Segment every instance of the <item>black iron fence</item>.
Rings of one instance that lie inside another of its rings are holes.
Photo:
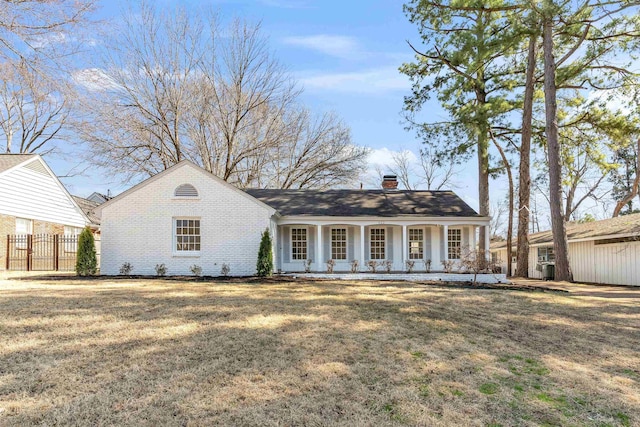
[[[6,270],[31,271],[73,271],[75,267],[78,240],[78,236],[74,235],[44,234],[30,234],[26,235],[7,235],[6,256]]]

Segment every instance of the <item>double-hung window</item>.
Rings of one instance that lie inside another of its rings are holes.
[[[541,262],[551,262],[555,261],[555,255],[554,257],[553,247],[549,246],[551,247],[538,247],[538,261]]]
[[[32,220],[28,219],[20,218],[16,218],[16,225],[15,229],[16,239],[16,248],[21,249],[27,249],[27,235],[33,234],[33,224]]]
[[[304,261],[308,258],[307,241],[307,228],[291,228],[291,259]]]
[[[200,219],[184,218],[186,219],[178,218],[174,222],[174,248],[176,253],[182,254],[195,253],[200,252],[201,248],[201,236]]]
[[[386,255],[385,252],[385,228],[372,228],[370,231],[370,254],[372,260],[384,260]]]
[[[83,229],[78,227],[68,226],[64,225],[64,234],[61,238],[64,244],[64,251],[68,253],[73,253],[77,252],[77,247],[78,237],[80,233],[81,233]]]
[[[344,228],[332,228],[331,231],[331,259],[336,260],[347,260],[347,230]]]
[[[460,259],[461,257],[462,229],[448,229],[448,259]]]
[[[33,232],[33,224],[32,220],[28,219],[20,218],[16,218],[16,227],[15,231],[17,235],[23,235],[32,234]]]
[[[424,250],[424,245],[423,247],[424,239],[424,233],[423,229],[409,229],[409,259],[414,260],[423,258]]]

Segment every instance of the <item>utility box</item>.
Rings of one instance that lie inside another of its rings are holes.
[[[543,278],[545,281],[550,280],[554,280],[555,278],[555,265],[552,263],[547,263],[542,265],[542,268]]]

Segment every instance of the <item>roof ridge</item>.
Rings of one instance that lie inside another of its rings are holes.
[[[400,193],[415,193],[419,192],[438,193],[453,193],[453,190],[418,190],[396,189],[388,190],[390,189],[311,189],[307,188],[303,189],[289,189],[267,188],[244,188],[243,191],[279,191],[286,192],[284,191],[298,192],[302,191],[307,192],[320,192],[341,191],[364,192],[368,192],[372,191],[379,192],[387,194]]]

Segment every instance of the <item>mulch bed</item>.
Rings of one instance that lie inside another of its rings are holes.
[[[275,275],[267,278],[254,276],[231,277],[215,276],[165,276],[145,275],[91,276],[57,275],[44,274],[40,276],[15,277],[10,280],[35,281],[63,281],[67,280],[92,281],[147,280],[160,280],[185,282],[221,282],[233,284],[262,284],[291,283],[300,281],[315,282],[337,282],[333,278],[298,278],[294,276],[283,276]],[[468,281],[432,281],[419,281],[411,282],[423,285],[447,288],[480,289],[537,292],[570,293],[566,290],[549,288],[544,286],[536,286],[520,284],[499,284],[475,283]],[[386,285],[402,286],[405,281],[385,281],[367,280],[365,281]],[[345,284],[349,284],[348,280],[340,280]]]

